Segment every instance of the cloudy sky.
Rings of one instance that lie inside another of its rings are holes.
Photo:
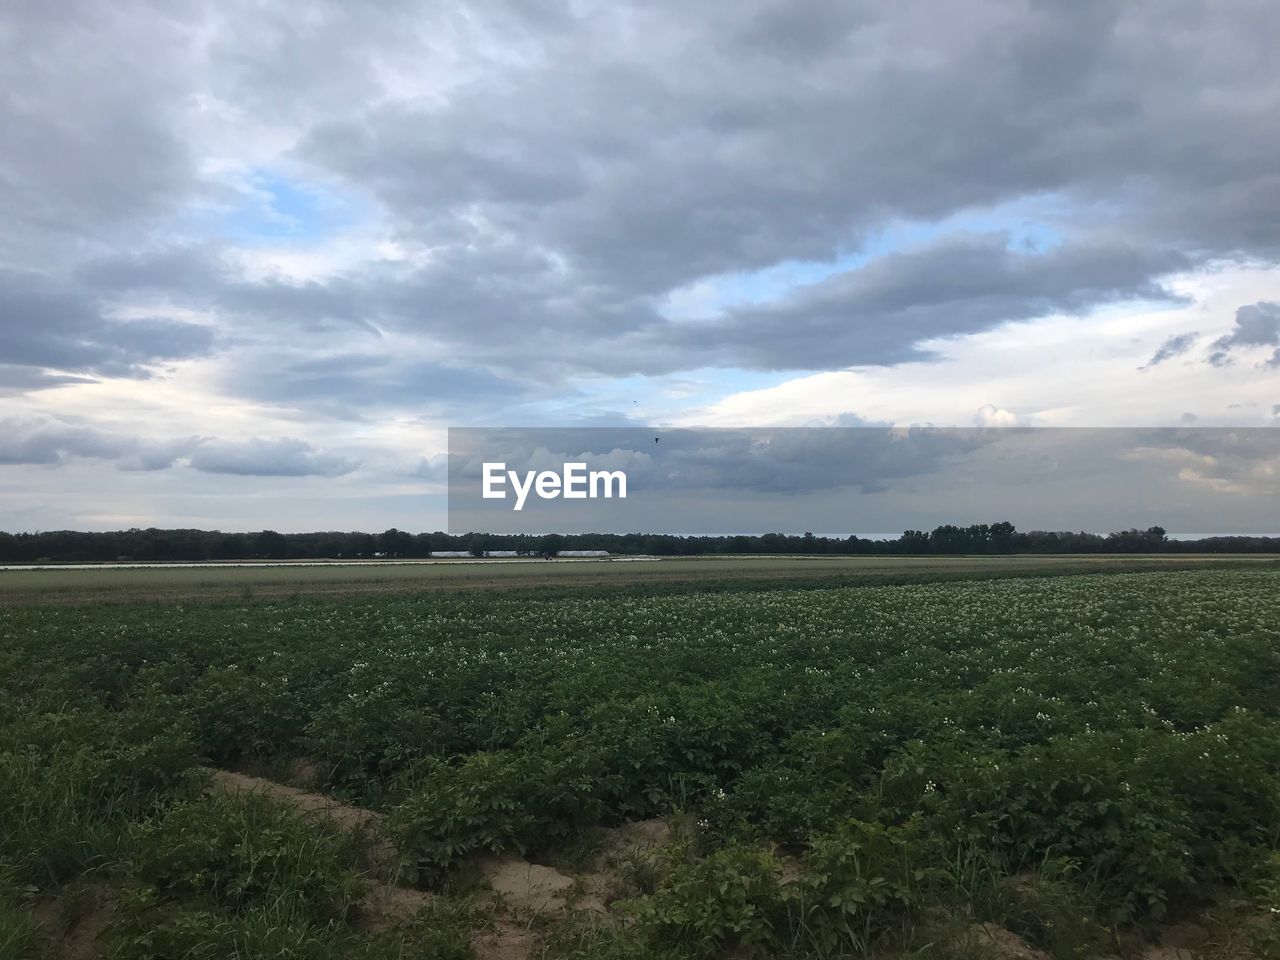
[[[0,38],[0,530],[191,525],[227,529],[434,529],[445,525],[443,459],[447,426],[930,424],[1084,426],[1280,426],[1280,8],[1268,0],[1113,2],[666,2],[306,3],[57,1],[3,5]]]

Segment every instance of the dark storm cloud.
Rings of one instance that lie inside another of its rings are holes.
[[[1195,331],[1171,336],[1161,345],[1142,369],[1149,369],[1185,353],[1193,346],[1198,335]]]
[[[0,363],[35,371],[9,380],[40,385],[39,371],[136,377],[151,363],[210,351],[207,330],[162,319],[109,326],[104,309],[141,297],[211,311],[230,341],[316,355],[314,368],[296,355],[276,379],[230,373],[223,381],[241,396],[310,405],[437,392],[500,406],[513,392],[578,374],[660,373],[704,365],[818,370],[923,358],[919,343],[1058,312],[1078,314],[1115,302],[1164,297],[1162,276],[1231,257],[1273,263],[1280,253],[1278,65],[1273,48],[1280,8],[1263,2],[1139,4],[851,3],[504,3],[464,5],[324,3],[296,10],[244,3],[172,7],[143,2],[15,5],[0,18],[0,121],[7,141],[0,162],[0,258],[13,272],[38,267],[65,290],[10,293],[19,310],[0,317]],[[417,258],[391,267],[356,263],[321,281],[249,280],[198,213],[236,202],[225,170],[262,161],[361,200]],[[805,288],[769,291],[746,302],[733,293],[744,275],[788,260],[834,262],[863,253],[866,264]],[[725,305],[687,323],[663,315],[667,294],[710,279],[726,289]],[[1000,209],[1014,206],[1059,239],[1034,255],[1007,250]],[[957,217],[960,225],[885,256],[875,239],[890,224],[929,225]],[[430,361],[369,361],[387,353],[388,334],[429,345]],[[1247,342],[1229,338],[1218,359]]]
[[[1262,346],[1280,346],[1280,303],[1261,301],[1253,304],[1242,306],[1236,310],[1235,325],[1231,332],[1215,341],[1209,361],[1215,365],[1224,365],[1229,362],[1231,352],[1235,349]],[[1280,366],[1280,349],[1277,349],[1268,363],[1269,366]]]

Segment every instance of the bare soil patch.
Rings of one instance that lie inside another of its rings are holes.
[[[94,960],[103,954],[99,942],[112,916],[112,894],[107,886],[95,883],[66,890],[59,896],[44,896],[30,905],[32,915],[43,934],[54,945],[55,955],[60,960]]]
[[[498,922],[494,928],[479,934],[472,939],[470,945],[476,960],[525,960],[532,955],[540,942],[540,938],[529,929],[507,922]]]
[[[973,929],[975,940],[989,950],[993,956],[1003,960],[1051,960],[1048,954],[1029,945],[1023,939],[1012,932],[993,923],[982,923]]]
[[[623,884],[619,868],[627,857],[663,845],[671,839],[671,829],[661,819],[632,822],[606,831],[601,853],[591,871],[572,875],[513,853],[477,857],[471,864],[492,892],[495,904],[504,915],[524,917],[576,909],[605,914]],[[325,795],[238,772],[210,769],[210,789],[225,793],[257,793],[361,837],[370,872],[383,882],[375,884],[361,906],[374,925],[412,917],[433,896],[428,892],[398,885],[395,881],[400,872],[401,858],[390,838],[387,816],[374,811],[346,804]],[[477,956],[482,950],[495,957],[524,956],[511,951],[527,949],[532,942],[530,934],[521,927],[502,925],[477,937]]]
[[[532,863],[519,856],[505,855],[480,858],[476,865],[501,904],[512,911],[542,913],[566,909],[573,896],[575,880],[551,867]]]

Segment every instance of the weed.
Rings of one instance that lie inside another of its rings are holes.
[[[268,910],[318,923],[344,918],[364,890],[356,871],[359,853],[353,839],[332,830],[326,824],[308,821],[257,793],[230,795],[213,795],[177,804],[157,820],[133,827],[134,874],[165,898],[204,898],[233,915]]]

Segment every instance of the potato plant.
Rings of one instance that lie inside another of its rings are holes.
[[[424,883],[477,853],[545,846],[576,831],[682,810],[699,823],[698,850],[716,858],[671,875],[640,915],[663,944],[696,927],[699,950],[764,942],[757,922],[845,925],[841,943],[904,927],[920,897],[938,897],[938,871],[976,857],[1004,877],[1064,862],[1075,885],[1096,895],[1102,923],[1154,917],[1224,886],[1250,890],[1280,840],[1280,572],[1256,568],[800,589],[772,586],[696,593],[668,588],[411,595],[370,598],[0,609],[0,796],[13,814],[0,822],[0,868],[31,882],[50,882],[130,858],[129,846],[191,816],[189,774],[195,762],[229,767],[305,760],[329,793],[387,812]],[[776,893],[758,852],[776,847],[834,877],[822,898]],[[734,876],[758,867],[762,879],[697,913],[681,894],[708,871]],[[862,849],[884,866],[865,876]],[[223,885],[199,892],[217,906]]]

